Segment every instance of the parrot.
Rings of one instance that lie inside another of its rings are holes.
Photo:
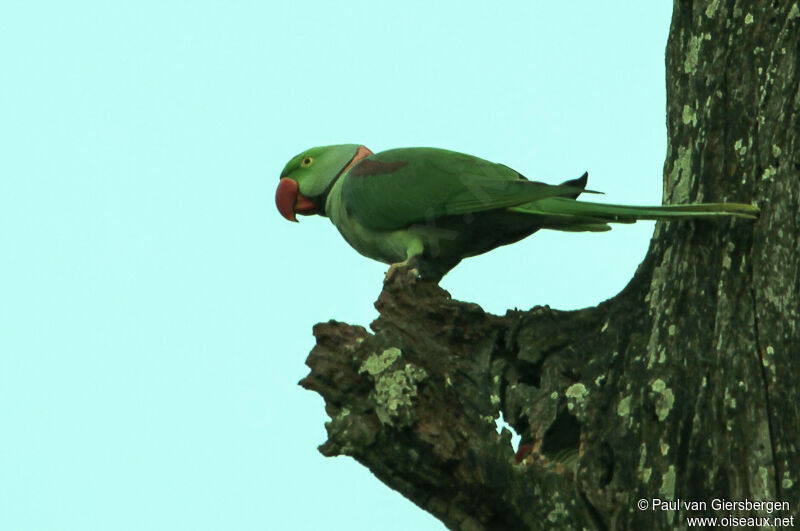
[[[390,265],[387,278],[401,267],[412,269],[418,277],[437,282],[465,258],[482,254],[501,246],[517,242],[541,229],[597,232],[610,230],[609,223],[632,223],[638,220],[652,220],[731,216],[748,219],[757,219],[759,207],[740,203],[698,203],[660,206],[626,206],[576,200],[580,194],[600,193],[586,189],[588,174],[556,185],[530,180],[510,167],[466,154],[439,148],[415,147],[392,149],[376,153],[360,144],[342,144],[310,148],[293,157],[280,173],[275,199],[278,212],[289,221],[297,222],[297,215],[328,217],[349,245],[364,256]]]

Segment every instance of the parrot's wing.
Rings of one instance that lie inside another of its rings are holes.
[[[433,148],[402,148],[382,152],[368,157],[357,164],[342,177],[341,195],[345,208],[362,224],[370,228],[390,230],[403,228],[413,224],[427,224],[440,217],[465,214],[521,205],[548,197],[575,197],[583,191],[586,181],[585,176],[561,185],[551,185],[527,180],[511,168],[465,154]]]

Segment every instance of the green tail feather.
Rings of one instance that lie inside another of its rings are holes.
[[[757,219],[760,209],[752,205],[737,203],[713,203],[658,206],[630,206],[584,202],[566,198],[554,197],[539,200],[515,207],[508,208],[510,211],[546,216],[543,226],[558,230],[589,230],[593,231],[608,230],[606,223],[632,223],[638,220],[652,220],[730,216],[748,219]]]

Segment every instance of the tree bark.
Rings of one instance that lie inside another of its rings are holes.
[[[800,211],[800,2],[723,0],[676,1],[666,53],[668,153],[664,168],[665,203],[752,201],[762,209],[757,222],[739,220],[658,222],[647,256],[628,286],[615,297],[592,308],[566,312],[541,307],[494,317],[475,305],[452,300],[443,289],[401,273],[385,285],[376,306],[381,316],[367,329],[332,321],[314,326],[317,343],[307,360],[312,372],[300,384],[321,394],[326,401],[328,440],[319,448],[324,455],[350,455],[389,485],[454,529],[667,529],[686,526],[690,517],[792,517],[800,525]],[[494,421],[501,413],[533,450],[517,463],[507,430],[498,436]],[[788,502],[789,509],[734,507],[714,508],[711,500]],[[654,499],[682,502],[680,507],[661,511]],[[706,508],[683,506],[683,502],[706,502]]]

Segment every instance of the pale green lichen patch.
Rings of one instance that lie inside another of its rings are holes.
[[[744,145],[743,139],[737,139],[734,144],[734,148],[736,152],[737,151],[740,156],[744,156],[747,151],[747,147],[748,146]]]
[[[629,415],[630,411],[630,405],[632,397],[630,395],[623,398],[619,403],[617,409],[617,414],[620,416],[625,416]]]
[[[753,23],[754,19],[753,15],[750,13],[745,14],[744,23],[748,25]]]
[[[676,333],[676,325],[672,324],[668,326],[668,335],[670,336],[674,336]]]
[[[556,523],[560,518],[564,518],[567,514],[565,503],[557,502],[554,505],[554,509],[548,514],[547,519],[551,522]]]
[[[375,382],[375,387],[370,394],[375,404],[375,413],[382,423],[402,427],[411,423],[411,412],[412,400],[418,395],[417,384],[429,376],[424,369],[407,362],[402,369],[391,370],[388,368],[395,364],[402,354],[399,348],[391,347],[378,354],[373,354],[362,364],[359,373],[368,372]]]
[[[568,410],[572,411],[576,406],[583,407],[585,398],[588,394],[588,389],[581,383],[575,383],[565,390],[565,397],[569,399],[567,406]]]
[[[759,466],[757,474],[760,481],[761,492],[767,495],[770,491],[769,486],[769,472],[767,468],[763,466]],[[767,496],[763,496],[766,498]]]
[[[728,242],[725,249],[725,254],[723,257],[722,265],[723,269],[730,269],[732,264],[732,260],[731,260],[730,256],[735,249],[735,244],[732,242]]]
[[[782,480],[781,484],[783,489],[790,489],[793,485],[793,481],[789,475],[789,471],[785,471]]]
[[[684,72],[688,74],[694,74],[696,70],[698,61],[699,52],[703,39],[703,35],[702,33],[698,36],[691,36],[688,44],[686,57],[684,63]]]
[[[798,3],[795,3],[790,10],[788,16],[788,20],[791,20],[795,18],[800,17],[800,8],[798,8]]]
[[[762,366],[766,368],[769,368],[770,364],[770,360],[768,356],[771,354],[769,351],[772,347],[767,347],[766,355],[761,355]]]
[[[705,11],[705,13],[706,17],[710,18],[714,17],[715,14],[718,7],[719,1],[720,0],[712,0],[712,1],[707,7]]]
[[[402,369],[387,371],[382,369],[376,373],[371,373],[375,379],[375,386],[371,394],[376,405],[375,412],[381,422],[385,424],[403,426],[410,424],[412,400],[418,395],[418,383],[427,377],[426,371],[410,363],[406,363]]]
[[[737,402],[735,397],[731,396],[730,391],[730,389],[726,387],[724,393],[724,401],[727,407],[731,409],[736,409]]]
[[[401,350],[395,347],[392,347],[385,350],[380,354],[373,354],[364,361],[359,369],[359,374],[367,371],[370,375],[375,376],[381,373],[394,363],[402,354]]]
[[[772,147],[772,155],[776,158],[780,157],[782,150],[779,146],[773,144]]]
[[[581,383],[576,383],[567,388],[564,395],[568,398],[573,398],[577,401],[582,401],[584,397],[589,393],[585,386]]]
[[[668,454],[670,446],[669,444],[662,442],[660,444],[661,455],[665,456]]]
[[[646,460],[647,455],[647,451],[645,443],[640,444],[640,457],[638,466],[639,470],[640,477],[642,478],[643,483],[647,483],[649,481],[652,471],[651,467],[644,467]]]
[[[772,178],[777,172],[776,168],[772,166],[768,166],[764,171],[761,177],[762,180],[768,180]]]
[[[697,122],[697,118],[696,113],[692,107],[686,104],[683,106],[682,117],[682,121],[685,125],[691,123],[694,127]]]
[[[671,389],[667,388],[664,381],[660,379],[657,379],[651,383],[651,390],[656,394],[655,405],[655,411],[659,421],[664,421],[669,414],[674,403],[674,395]]]
[[[687,202],[691,184],[690,179],[690,175],[692,151],[684,146],[679,146],[676,158],[675,157],[669,180],[674,183],[670,200],[675,203]]]

